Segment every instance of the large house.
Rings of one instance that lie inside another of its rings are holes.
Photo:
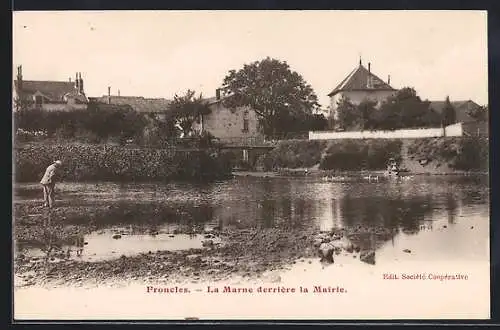
[[[360,59],[359,65],[346,76],[328,95],[330,98],[330,116],[337,120],[337,105],[340,99],[344,98],[348,98],[355,106],[365,100],[369,100],[377,102],[379,104],[387,98],[393,95],[397,90],[390,86],[390,77],[388,77],[387,83],[371,72],[371,64],[368,62],[368,68],[364,67]]]
[[[489,124],[487,120],[478,120],[470,116],[470,112],[471,113],[481,107],[472,100],[465,100],[463,101],[452,101],[451,104],[455,110],[456,117],[455,120],[456,123],[461,123],[463,131],[465,135],[480,135],[487,136],[489,131]],[[440,114],[442,114],[444,107],[445,109],[446,101],[431,101],[430,106],[433,110]]]
[[[30,108],[35,108],[50,111],[67,111],[83,109],[87,109],[88,100],[85,94],[83,86],[83,80],[80,72],[76,72],[75,81],[71,81],[71,77],[68,81],[46,81],[24,80],[22,73],[22,66],[17,67],[17,76],[14,82],[13,95],[13,99],[14,111],[18,109],[20,100]]]

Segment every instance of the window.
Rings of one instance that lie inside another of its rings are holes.
[[[35,105],[39,107],[40,106],[43,104],[43,97],[39,95],[35,96]]]
[[[248,111],[245,111],[243,115],[243,127],[242,131],[244,132],[248,132],[249,130],[249,122],[248,115],[249,115]]]

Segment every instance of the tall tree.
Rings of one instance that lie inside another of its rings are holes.
[[[451,103],[449,97],[446,97],[445,104],[445,105],[442,112],[442,118],[443,126],[447,126],[455,123],[456,121],[456,113],[455,109]]]
[[[193,124],[198,121],[199,121],[201,116],[209,114],[211,110],[203,98],[201,94],[197,97],[195,95],[195,91],[187,90],[187,92],[182,96],[175,95],[173,100],[169,105],[167,110],[165,111],[166,119],[174,121],[181,129],[184,137],[191,135],[193,132]]]
[[[223,102],[226,107],[235,108],[247,106],[253,109],[260,118],[265,135],[276,135],[279,117],[283,114],[311,113],[313,109],[319,106],[316,96],[311,86],[296,72],[291,70],[288,63],[268,57],[263,60],[244,65],[241,70],[230,70],[228,74],[224,79],[221,90],[224,96]]]

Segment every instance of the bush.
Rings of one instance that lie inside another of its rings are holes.
[[[387,162],[390,158],[394,158],[397,162],[401,162],[401,150],[402,142],[399,140],[379,140],[372,139],[368,140],[353,140],[331,141],[327,149],[325,154],[320,163],[320,168],[326,170],[340,170],[344,171],[351,170],[382,170],[386,168]]]
[[[147,148],[137,149],[125,148],[117,146],[81,145],[46,145],[28,146],[15,149],[15,181],[20,182],[39,182],[47,166],[57,159],[61,159],[63,163],[62,172],[63,179],[69,181],[145,181],[181,179],[186,180],[206,180],[224,178],[230,173],[230,168],[222,157],[217,153],[212,154],[207,150],[196,152],[182,152],[171,149],[151,149]]]
[[[441,138],[421,139],[413,141],[408,148],[408,155],[413,159],[419,160],[423,159],[437,162],[438,163],[446,163],[452,169],[468,171],[483,171],[488,170],[489,160],[489,143],[487,138],[479,137],[455,137],[451,138]]]
[[[325,141],[291,140],[289,141],[283,141],[278,144],[276,148],[258,158],[256,166],[268,171],[278,168],[293,168],[310,167],[318,164],[321,158],[322,152],[326,144]]]

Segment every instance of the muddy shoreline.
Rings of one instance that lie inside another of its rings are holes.
[[[322,233],[316,228],[303,227],[290,229],[276,228],[224,228],[196,229],[198,235],[203,235],[204,243],[202,248],[173,251],[150,251],[131,256],[117,255],[113,260],[83,261],[68,258],[62,245],[72,244],[77,236],[104,228],[103,221],[109,218],[122,219],[114,225],[125,226],[127,217],[144,217],[150,221],[143,224],[127,224],[136,233],[157,234],[154,213],[160,218],[172,210],[167,208],[153,210],[146,215],[146,209],[137,211],[134,206],[126,207],[122,205],[107,206],[99,204],[75,207],[61,206],[50,211],[39,207],[39,202],[30,202],[15,205],[15,226],[14,230],[16,243],[19,247],[15,254],[14,273],[21,280],[16,286],[48,285],[52,286],[101,284],[124,280],[145,281],[154,281],[159,284],[174,283],[189,281],[195,283],[203,279],[213,281],[223,280],[235,276],[246,278],[258,278],[267,271],[282,269],[293,263],[304,262],[306,258],[315,258],[320,261],[321,249],[330,248],[330,252],[350,254],[357,258],[370,253],[350,242],[356,242],[360,236],[368,232],[362,227],[337,229]],[[178,226],[169,236],[193,234],[193,226]],[[34,257],[24,252],[26,248],[35,246],[43,249],[47,255]],[[388,235],[387,230],[381,228],[371,233],[377,235]]]

